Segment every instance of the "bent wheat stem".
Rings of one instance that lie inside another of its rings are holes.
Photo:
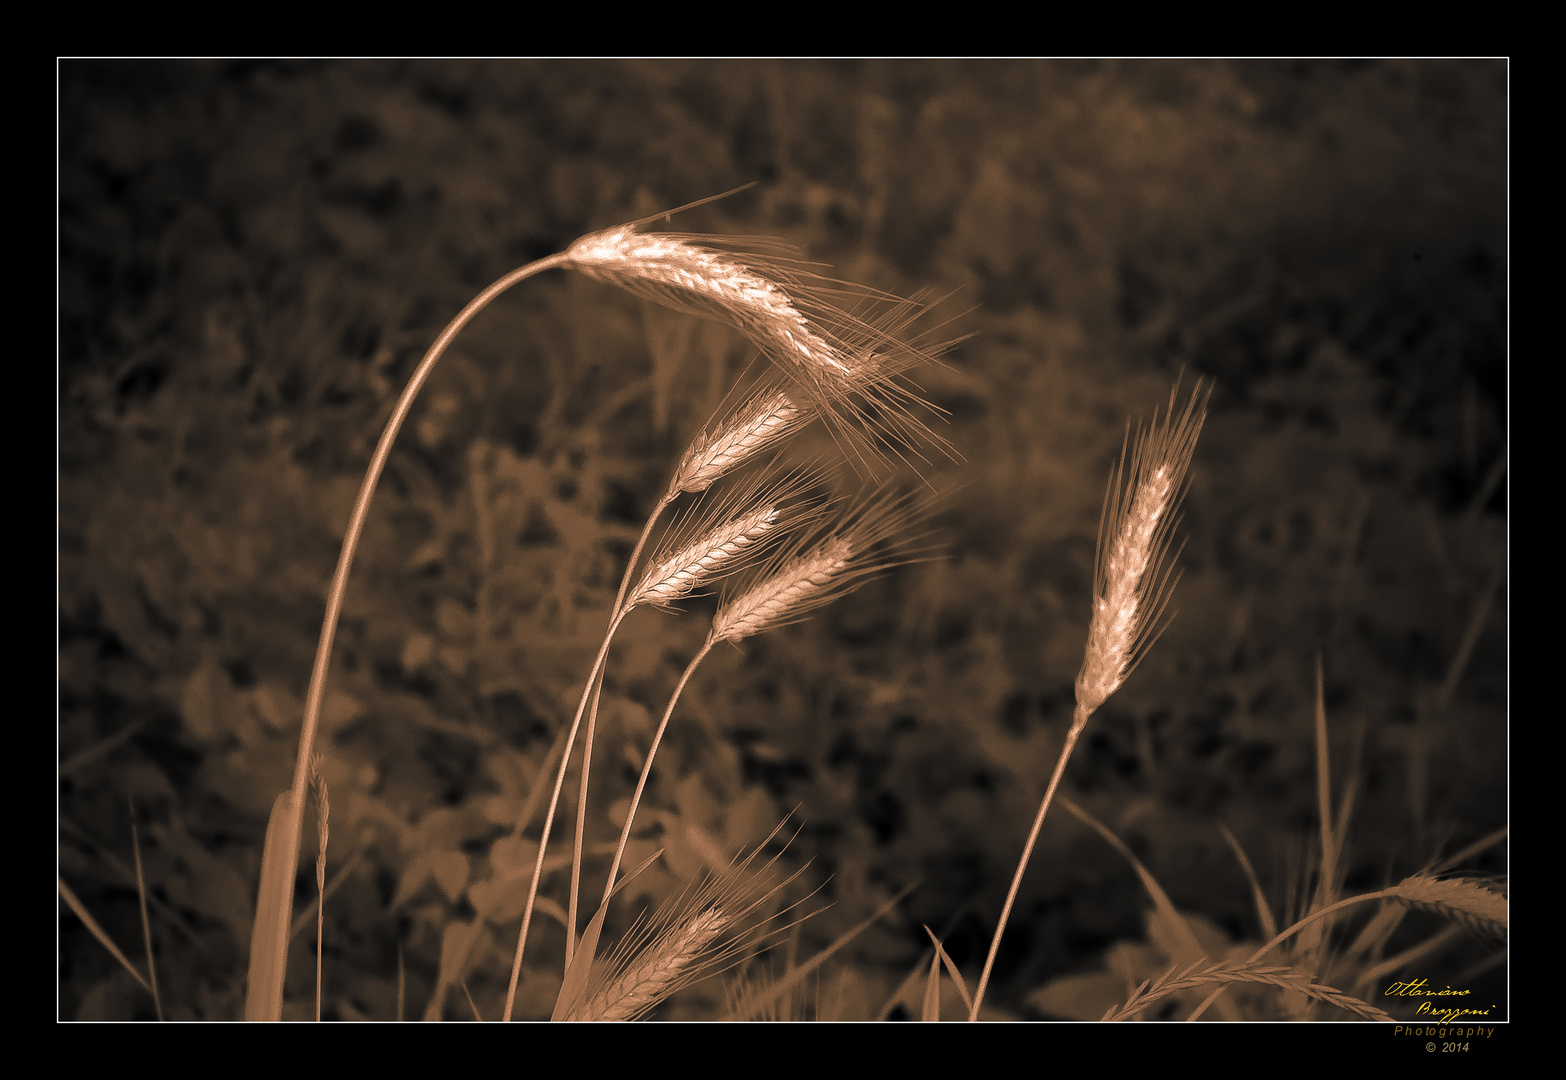
[[[655,524],[675,497],[672,492],[662,497],[650,515],[627,563],[612,610],[612,621],[597,665],[590,676],[578,709],[578,719],[584,703],[589,705],[588,728],[585,737],[574,844],[574,851],[569,899],[565,963],[569,969],[575,944],[581,866],[585,844],[585,829],[591,756],[596,734],[596,723],[602,683],[602,671],[610,642],[623,614],[629,582]],[[524,930],[518,942],[515,971],[517,975],[527,926],[524,921]],[[561,779],[569,759],[571,745],[569,739],[561,761]],[[547,827],[540,840],[540,857],[548,840]],[[536,877],[529,903],[531,909],[537,886]],[[510,995],[508,991],[507,1019],[510,1013]]]
[[[537,897],[538,886],[542,875],[545,852],[564,783],[571,750],[590,696],[585,692],[567,735],[541,836],[517,945],[502,1020],[510,1021],[527,937]],[[589,691],[600,674],[614,634],[629,609],[623,609],[616,612],[596,658],[587,682]],[[568,937],[574,936],[574,927],[568,927]]]
[[[650,774],[654,759],[676,704],[688,682],[701,662],[716,644],[716,640],[710,637],[689,663],[680,678],[670,698],[654,736],[628,810],[619,841],[607,879],[603,903],[607,902],[613,891],[619,868],[627,845],[637,809]]]
[[[496,297],[518,283],[543,271],[569,265],[564,253],[527,264],[503,276],[470,301],[436,339],[410,379],[387,422],[356,497],[331,585],[306,699],[297,759],[285,821],[286,841],[278,850],[297,852],[312,758],[332,649],[350,571],[365,524],[369,506],[397,435],[423,385],[456,335]],[[247,995],[247,1019],[279,1019],[284,963],[271,963],[260,986],[253,979]],[[279,920],[285,934],[293,903],[294,874],[273,875],[275,895],[258,904],[258,911],[269,909],[281,912]],[[258,927],[251,964],[276,955],[275,927]]]

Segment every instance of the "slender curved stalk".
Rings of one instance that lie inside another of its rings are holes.
[[[369,506],[397,435],[425,381],[456,335],[487,305],[510,287],[543,271],[569,264],[565,254],[557,254],[509,272],[480,293],[451,321],[429,349],[395,405],[362,482],[349,521],[330,589],[307,695],[286,827],[296,848],[302,824],[303,810],[331,653],[349,574],[367,518]],[[292,911],[294,876],[291,872],[278,877],[278,910]],[[279,969],[277,976],[280,983],[283,972]]]
[[[510,1021],[527,936],[536,901],[547,844],[563,788],[571,751],[590,695],[585,692],[567,736],[549,806],[544,823],[516,950],[502,1020]],[[589,690],[601,674],[613,636],[620,623],[628,612],[622,609],[615,614],[590,672],[587,685]],[[574,928],[568,927],[568,938],[574,937]]]
[[[676,704],[686,685],[701,662],[717,642],[710,636],[701,649],[690,662],[675,687],[648,752],[647,757],[629,808],[615,855],[608,875],[604,897],[602,903],[606,903],[612,894],[619,867],[621,863],[638,806],[647,782],[655,756]]]
[[[976,1021],[1004,932],[1017,896],[1025,869],[1029,861],[1047,811],[1051,804],[1069,758],[1088,718],[1088,714],[1079,709],[1070,728],[1045,794],[1042,800],[1013,879],[983,970],[972,1000],[969,1021]]]
[[[575,945],[579,892],[585,837],[585,828],[591,755],[595,741],[596,721],[602,686],[602,672],[596,681],[590,680],[584,691],[584,701],[590,699],[587,731],[585,735],[568,911],[568,930],[565,957],[566,969],[570,967]],[[654,508],[628,561],[612,610],[618,618],[642,551],[657,521],[677,493],[667,492]]]

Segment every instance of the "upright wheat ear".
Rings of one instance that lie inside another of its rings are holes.
[[[1200,380],[1178,422],[1174,418],[1178,384],[1172,392],[1168,411],[1161,426],[1156,413],[1148,430],[1139,432],[1127,466],[1125,453],[1110,482],[1100,526],[1093,611],[1084,660],[1076,682],[1077,718],[1081,723],[1118,689],[1161,631],[1159,621],[1176,580],[1169,557],[1171,527],[1205,415],[1207,397]]]
[[[1177,422],[1173,417],[1179,390],[1178,380],[1171,394],[1169,409],[1161,426],[1156,413],[1148,429],[1139,432],[1128,459],[1125,449],[1110,482],[1100,522],[1092,615],[1083,664],[1076,682],[1076,709],[1013,878],[969,1012],[969,1020],[977,1020],[998,951],[1024,872],[1072,751],[1093,712],[1119,688],[1160,632],[1159,622],[1173,586],[1169,555],[1170,531],[1203,420],[1209,395],[1199,379],[1189,403]]]

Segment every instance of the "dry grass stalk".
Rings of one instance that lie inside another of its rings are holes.
[[[1173,418],[1178,386],[1171,392],[1169,410],[1161,426],[1156,414],[1147,432],[1139,432],[1128,462],[1125,453],[1111,480],[1101,523],[1096,567],[1094,608],[1083,665],[1076,680],[1077,722],[1083,722],[1117,690],[1161,631],[1158,622],[1174,585],[1169,556],[1171,527],[1205,415],[1207,398],[1200,380],[1178,422]]]
[[[139,844],[139,832],[136,825],[134,803],[131,802],[131,819],[134,857],[140,913],[144,937],[151,991],[153,995],[157,1018],[160,1022],[164,1019],[157,978],[147,901],[146,889]]]
[[[61,878],[57,878],[58,891],[72,911],[83,923],[92,934],[121,965],[149,994],[153,993],[152,985],[134,966],[115,944],[106,932],[90,914],[80,900]]]
[[[1315,983],[1308,974],[1289,967],[1265,965],[1249,960],[1238,964],[1219,962],[1204,966],[1199,962],[1179,972],[1172,970],[1155,982],[1143,982],[1124,1004],[1109,1010],[1102,1019],[1106,1021],[1124,1020],[1146,1009],[1166,997],[1210,985],[1225,985],[1236,982],[1271,985],[1331,1004],[1368,1020],[1388,1022],[1392,1019],[1386,1012],[1332,987]]]

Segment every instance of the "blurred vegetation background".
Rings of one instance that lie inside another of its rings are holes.
[[[830,906],[792,933],[802,959],[911,885],[897,910],[838,954],[819,981],[822,1016],[904,1016],[897,987],[928,960],[927,923],[973,980],[1072,710],[1103,487],[1129,421],[1166,404],[1177,373],[1217,383],[1185,507],[1177,620],[1084,736],[1062,789],[1121,836],[1181,908],[1233,947],[1261,937],[1249,884],[1220,829],[1233,831],[1281,918],[1316,859],[1315,668],[1323,667],[1334,799],[1350,799],[1345,891],[1370,890],[1460,851],[1506,825],[1506,67],[1503,62],[613,61],[60,63],[59,872],[126,952],[142,960],[131,821],[142,843],[162,997],[175,1018],[238,1017],[266,813],[289,779],[324,596],[354,493],[392,401],[440,328],[486,283],[586,233],[759,180],[758,186],[675,219],[680,230],[782,237],[841,278],[902,294],[933,288],[962,344],[921,380],[963,461],[931,463],[930,483],[955,492],[938,522],[946,559],[901,570],[802,623],[714,656],[683,699],[640,820],[667,858],[639,884],[647,903],[669,896],[714,853],[759,843],[790,810],[803,827],[784,857]],[[325,954],[327,1017],[391,1019],[402,958],[409,1015],[469,1016],[460,981],[488,1019],[499,1014],[532,853],[513,827],[593,658],[626,554],[681,450],[751,356],[734,336],[557,273],[518,286],[466,329],[415,405],[375,501],[334,654],[322,765],[333,798]],[[1064,1016],[1052,980],[1165,965],[1146,933],[1147,896],[1123,857],[1067,813],[1051,811],[1001,953],[990,1000],[1003,1016]],[[589,838],[609,841],[667,693],[707,630],[700,601],[684,616],[640,612],[625,624],[609,668]],[[153,1005],[72,915],[58,924],[62,1018],[150,1018]],[[1505,1015],[1505,970],[1482,945],[1458,937],[1406,974],[1474,986]],[[558,941],[531,947],[521,1011],[546,1016],[558,981]],[[288,1015],[304,1016],[313,993],[313,921],[293,942]],[[1505,873],[1503,843],[1469,857],[1465,871]],[[315,904],[309,822],[297,902]],[[708,1016],[721,984],[664,1015]],[[1410,918],[1405,945],[1441,927]]]

